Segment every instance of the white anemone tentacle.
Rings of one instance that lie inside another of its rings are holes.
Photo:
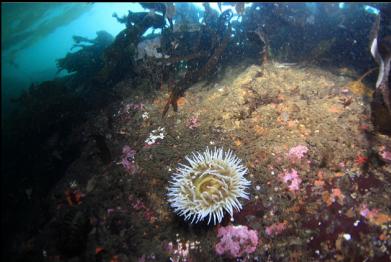
[[[249,199],[249,193],[245,191],[251,183],[244,176],[248,173],[248,169],[243,165],[241,160],[229,149],[226,153],[222,148],[211,150],[208,148],[203,152],[194,152],[190,155],[185,157],[190,165],[179,164],[169,184],[168,191],[168,200],[171,206],[178,215],[183,216],[185,220],[190,220],[191,223],[197,223],[207,218],[207,224],[211,223],[216,224],[221,222],[224,216],[224,211],[232,216],[235,209],[239,212],[242,208],[239,198]]]

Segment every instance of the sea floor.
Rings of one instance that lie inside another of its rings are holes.
[[[41,246],[48,261],[62,261],[64,254],[82,254],[70,261],[237,261],[218,255],[215,250],[218,227],[230,224],[247,226],[257,231],[259,242],[254,253],[240,258],[244,261],[389,261],[391,257],[391,165],[384,152],[391,147],[391,139],[375,132],[371,124],[369,102],[372,91],[341,68],[326,72],[320,68],[294,64],[270,63],[262,66],[242,65],[227,68],[218,78],[210,82],[200,82],[187,90],[185,98],[179,99],[179,112],[170,111],[162,120],[162,112],[169,95],[166,86],[152,94],[130,88],[131,80],[119,83],[116,90],[123,100],[90,117],[87,123],[73,132],[86,137],[86,143],[79,159],[75,161],[50,195],[50,208],[53,218],[33,241],[35,246]],[[231,219],[227,214],[221,225],[209,226],[205,224],[191,225],[173,212],[168,203],[166,194],[169,180],[179,163],[186,163],[185,156],[195,151],[203,151],[207,148],[222,147],[233,150],[248,168],[250,200],[241,200],[244,208]],[[123,159],[130,149],[135,158]],[[295,149],[301,149],[301,155],[292,158]],[[298,174],[289,180],[287,176],[293,173]]]

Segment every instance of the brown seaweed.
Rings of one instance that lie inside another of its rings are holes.
[[[231,27],[230,24],[224,38],[219,46],[215,50],[212,56],[209,58],[207,63],[199,70],[195,72],[187,72],[184,78],[178,83],[173,87],[168,100],[165,106],[162,115],[163,119],[169,109],[170,103],[172,106],[174,111],[177,112],[178,107],[177,102],[179,98],[184,96],[184,92],[194,83],[202,77],[203,77],[214,68],[217,64],[229,42],[231,35]]]
[[[356,80],[349,83],[348,83],[346,87],[350,89],[353,93],[365,95],[370,96],[372,95],[372,90],[368,91],[368,87],[367,89],[363,82],[363,79],[371,73],[375,71],[378,68],[372,68],[365,73],[359,78]]]
[[[163,63],[168,64],[172,64],[184,61],[188,61],[208,56],[207,52],[203,51],[201,51],[199,52],[187,55],[181,56],[169,57],[171,58],[156,59],[159,63],[160,61]]]
[[[258,29],[252,32],[255,33],[263,43],[264,45],[262,52],[261,50],[262,58],[263,63],[268,63],[270,59],[270,45],[269,40],[266,34],[261,28],[256,28]]]

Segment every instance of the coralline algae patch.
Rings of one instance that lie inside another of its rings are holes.
[[[220,255],[225,255],[231,258],[236,258],[245,256],[252,253],[256,250],[258,243],[258,233],[254,230],[248,229],[247,226],[232,226],[232,225],[225,227],[219,227],[217,236],[221,240],[216,244],[215,249],[216,253]]]
[[[117,152],[116,165],[103,167],[92,180],[86,192],[83,202],[90,201],[99,216],[95,226],[97,230],[104,229],[99,244],[113,256],[127,256],[130,261],[220,261],[227,259],[290,261],[325,260],[343,260],[353,256],[357,260],[375,260],[389,257],[390,237],[389,197],[391,187],[386,175],[389,147],[376,145],[376,158],[370,155],[363,131],[359,127],[363,124],[365,105],[360,97],[352,96],[352,103],[344,108],[339,99],[348,95],[329,90],[345,84],[336,77],[318,69],[278,68],[270,66],[249,66],[244,72],[232,73],[214,87],[204,89],[198,84],[186,91],[186,102],[180,106],[178,113],[168,112],[166,119],[161,118],[166,90],[162,90],[152,102],[142,101],[122,104],[114,121],[109,146],[112,152]],[[230,149],[242,160],[241,165],[246,168],[246,191],[250,199],[240,198],[240,208],[227,207],[217,211],[208,224],[209,215],[214,210],[206,208],[200,211],[192,202],[204,203],[209,196],[212,203],[216,203],[232,189],[232,179],[217,180],[225,163],[203,164],[198,168],[195,162],[202,163],[200,156],[190,158],[194,163],[183,161],[192,152],[202,152],[207,146]],[[187,208],[183,213],[187,220],[175,213],[166,194],[171,181],[179,180],[180,176],[175,176],[177,165],[184,171],[195,170],[187,173],[190,183],[178,183],[175,193],[185,191],[190,196],[177,203],[171,195],[173,205]],[[194,217],[200,223],[190,225]],[[364,164],[362,157],[357,161],[357,156],[367,157]],[[376,167],[376,161],[383,164]],[[195,172],[203,179],[197,179]]]
[[[337,218],[327,223],[327,232],[336,232],[325,234],[324,238],[316,237],[324,224],[317,214],[322,212],[324,216],[334,217],[333,213],[350,215],[352,228],[360,217],[355,212],[370,191],[361,193],[363,177],[372,176],[371,180],[376,182],[379,172],[375,171],[370,175],[364,173],[362,157],[358,162],[357,157],[366,145],[362,135],[361,111],[365,107],[360,97],[354,97],[352,104],[346,107],[340,107],[338,96],[345,96],[343,92],[338,95],[331,96],[326,92],[339,81],[334,80],[317,81],[311,71],[287,69],[296,76],[289,75],[288,79],[298,79],[297,84],[290,81],[289,86],[277,79],[279,73],[260,69],[254,67],[243,73],[244,77],[238,77],[233,86],[227,88],[238,96],[236,101],[241,107],[235,106],[233,98],[228,102],[230,110],[222,109],[222,123],[212,117],[221,115],[217,112],[219,107],[209,108],[213,112],[203,118],[211,117],[214,124],[226,130],[233,130],[230,135],[236,148],[246,152],[252,185],[252,201],[262,201],[264,209],[262,212],[245,206],[242,212],[236,215],[235,221],[249,225],[253,228],[269,228],[268,233],[272,232],[271,225],[278,225],[275,216],[284,221],[284,230],[277,231],[284,235],[285,241],[272,238],[270,245],[267,240],[265,246],[277,253],[276,242],[296,242],[294,235],[299,236],[302,248],[310,244],[311,250],[301,252],[302,257],[312,256],[316,258],[340,258],[350,253],[344,248],[343,241],[354,243],[363,242],[371,248],[359,247],[360,251],[356,257],[364,257],[369,248],[373,250],[372,256],[387,256],[382,247],[376,247],[374,242],[365,237],[348,237],[349,233],[339,226],[348,223]],[[226,86],[221,93],[225,96],[215,93],[210,96],[207,103],[224,104],[223,100],[229,100],[231,94],[225,91]],[[308,229],[302,221],[312,217],[319,221],[317,225]],[[282,91],[273,97],[273,87],[268,87],[273,83]],[[371,230],[376,237],[386,234],[371,226]],[[387,193],[383,193],[376,201],[385,201]],[[344,123],[358,127],[355,129],[347,128]],[[381,220],[383,227],[387,225],[387,219]],[[263,222],[256,222],[262,213]],[[319,96],[312,96],[310,92],[318,92]],[[270,81],[270,77],[274,74],[276,81]],[[263,80],[268,81],[268,85],[262,85]],[[371,190],[371,186],[365,186],[365,190]],[[300,76],[307,79],[299,81]],[[306,100],[305,105],[299,100]],[[256,89],[260,86],[266,90]],[[278,121],[274,124],[275,116]]]
[[[285,241],[279,238],[278,234],[269,241],[267,236],[263,250],[278,252],[277,243],[287,245],[291,242],[297,243],[295,236],[300,236],[302,258],[309,257],[339,259],[349,255],[349,248],[354,247],[360,251],[355,253],[358,258],[363,257],[371,250],[370,256],[390,256],[383,248],[390,245],[387,241],[389,232],[386,228],[389,223],[386,214],[365,222],[355,211],[359,209],[360,203],[371,194],[377,196],[370,199],[385,207],[389,194],[389,189],[382,193],[371,187],[379,184],[372,182],[384,177],[376,170],[367,175],[362,169],[364,162],[357,160],[357,155],[361,155],[366,143],[362,136],[361,111],[364,107],[360,97],[354,97],[352,104],[345,108],[339,106],[337,96],[327,99],[321,98],[333,84],[330,80],[317,82],[310,73],[304,73],[307,77],[303,85],[290,83],[297,90],[287,91],[294,96],[284,96],[283,91],[274,98],[269,96],[274,92],[268,89],[264,91],[266,99],[254,97],[253,103],[266,111],[251,108],[251,97],[256,92],[235,90],[239,98],[245,96],[248,101],[243,108],[234,107],[226,113],[232,115],[222,119],[237,119],[225,122],[228,130],[232,127],[235,131],[231,137],[237,149],[246,151],[249,158],[250,177],[253,185],[252,198],[263,203],[263,212],[245,206],[242,212],[238,214],[236,220],[261,230],[267,228],[269,233],[273,232],[273,225],[278,225]],[[240,77],[240,89],[255,89],[254,82],[263,81],[255,76],[247,82],[246,77]],[[274,125],[272,115],[278,116],[281,111],[284,117]],[[366,236],[371,231],[375,238],[382,238],[381,244]],[[312,227],[306,227],[306,221],[312,219],[318,222]],[[319,87],[319,97],[314,97],[308,93]],[[296,98],[296,93],[308,101],[305,106]],[[358,126],[356,130],[345,127],[344,122]],[[297,257],[297,249],[291,255],[286,251],[281,252],[287,256]],[[291,79],[303,76],[303,72],[297,72],[296,76],[287,77]],[[276,216],[285,223],[274,220]],[[263,221],[257,222],[261,214]],[[262,75],[269,74],[266,69]],[[367,227],[361,225],[369,223]],[[363,235],[357,234],[361,230]],[[239,117],[235,118],[236,111]],[[363,186],[367,191],[362,191]],[[304,90],[306,84],[308,89]]]

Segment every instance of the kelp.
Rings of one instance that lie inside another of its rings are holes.
[[[101,56],[104,51],[113,41],[113,36],[105,31],[98,31],[96,39],[90,39],[80,36],[74,35],[73,39],[75,43],[71,49],[76,47],[80,47],[81,49],[73,53],[69,53],[63,58],[59,59],[56,61],[58,69],[57,73],[63,70],[67,70],[68,73],[76,72],[80,75],[89,76],[94,74],[102,68],[103,62]],[[83,42],[89,44],[82,44]]]
[[[213,55],[209,57],[208,61],[200,70],[193,72],[188,71],[183,79],[176,84],[172,89],[168,100],[165,106],[162,114],[162,118],[164,118],[169,109],[170,105],[172,105],[174,111],[177,112],[178,108],[178,99],[184,96],[184,93],[191,85],[211,71],[217,64],[228,44],[231,37],[231,27],[230,24],[224,38],[221,43],[214,51]]]
[[[137,45],[140,41],[141,37],[150,27],[157,28],[163,27],[165,23],[164,16],[153,13],[142,12],[138,14],[143,17],[140,23],[136,23],[132,26],[126,28],[119,33],[111,46],[106,49],[103,55],[104,59],[104,67],[100,70],[96,79],[101,84],[109,81],[112,83],[119,81],[125,73],[132,70],[133,66],[133,62],[131,58],[134,56]]]
[[[12,20],[14,26],[2,26],[2,51],[5,52],[12,49],[14,53],[31,46],[51,33],[60,27],[73,21],[92,8],[93,4],[72,3],[74,4],[56,3],[51,4],[41,3],[26,3],[22,4],[18,3],[7,3],[2,5],[2,25],[10,25]],[[59,11],[57,15],[49,17],[49,13],[53,14],[55,11]]]
[[[262,52],[261,50],[262,58],[262,62],[264,63],[268,63],[270,60],[270,45],[269,40],[265,32],[265,31],[260,28],[257,28],[257,30],[253,31],[263,43],[264,45]]]
[[[354,81],[349,82],[346,86],[346,87],[354,93],[360,95],[364,95],[370,97],[372,96],[373,92],[373,90],[368,89],[364,83],[363,84],[363,79],[371,73],[377,69],[377,67],[371,69],[362,75],[361,77]]]

